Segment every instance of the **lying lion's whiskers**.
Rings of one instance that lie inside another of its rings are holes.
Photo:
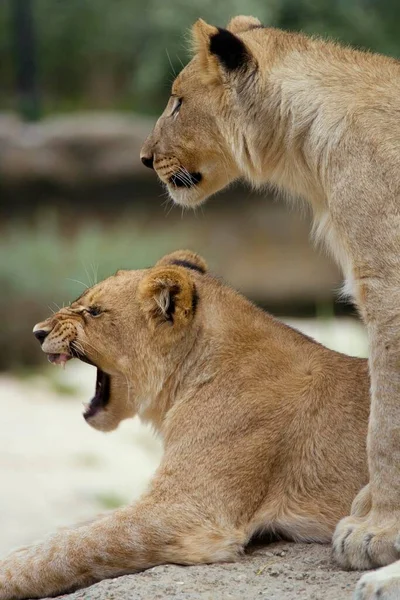
[[[98,282],[98,276],[99,264],[91,263],[91,267],[93,272],[93,278],[94,284],[95,286]]]
[[[82,285],[87,289],[89,289],[90,286],[79,280],[70,278],[65,278],[70,281],[75,282]]]
[[[78,353],[83,354],[84,354],[84,350],[81,343],[79,341],[75,339],[72,343],[72,345],[73,349],[77,351]]]
[[[125,375],[128,391],[126,403],[126,406],[129,406],[130,398],[130,383],[128,378],[127,375]]]
[[[92,349],[97,355],[98,353],[98,352],[95,346],[90,342],[86,340],[84,340],[80,342],[80,343],[84,351],[85,348],[86,347]],[[83,354],[85,354],[85,350],[84,352],[83,350]]]
[[[89,285],[85,286],[88,288],[93,286],[94,284],[94,282],[90,276],[89,272],[86,266],[83,261],[82,259],[81,262],[81,263],[85,271],[86,276],[89,283]]]

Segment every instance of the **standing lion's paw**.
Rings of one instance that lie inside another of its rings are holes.
[[[333,556],[340,566],[345,569],[351,569],[364,570],[387,565],[400,558],[400,547],[399,540],[400,522],[394,519],[384,520],[376,517],[372,519],[372,513],[364,517],[346,517],[339,522],[333,537]]]
[[[397,562],[372,572],[364,575],[359,581],[354,596],[354,600],[400,600],[400,561]]]

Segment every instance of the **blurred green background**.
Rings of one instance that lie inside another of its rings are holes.
[[[0,6],[0,308],[3,317],[0,329],[0,369],[19,368],[43,360],[30,332],[34,323],[79,294],[82,288],[122,267],[150,266],[162,253],[181,247],[190,247],[204,255],[213,269],[260,304],[280,315],[326,319],[355,311],[335,301],[341,278],[331,260],[312,248],[308,240],[309,218],[295,214],[268,194],[256,195],[240,186],[218,196],[196,213],[183,212],[170,204],[156,178],[139,164],[139,147],[168,98],[171,80],[190,56],[190,25],[199,17],[223,27],[234,14],[254,14],[265,24],[321,35],[394,56],[400,56],[400,3],[395,0],[226,0],[222,3],[209,0],[113,0],[3,0]]]
[[[41,100],[43,113],[96,108],[119,109],[144,113],[157,114],[167,99],[172,70],[178,71],[187,60],[190,44],[189,27],[199,17],[223,27],[232,16],[239,14],[251,14],[258,17],[264,24],[328,36],[365,48],[397,56],[400,52],[399,24],[400,20],[400,3],[396,0],[228,0],[219,3],[214,0],[112,0],[30,0],[33,7],[36,36]],[[12,14],[11,7],[15,0],[3,0],[0,4],[0,38],[1,42],[0,79],[0,109],[15,109],[15,68],[13,60]]]

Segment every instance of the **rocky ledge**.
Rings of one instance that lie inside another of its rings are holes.
[[[183,567],[172,565],[159,566],[138,574],[103,581],[86,589],[61,597],[67,600],[251,600],[261,598],[273,600],[351,600],[360,573],[340,571],[330,559],[331,547],[314,544],[296,544],[285,542],[277,542],[266,546],[252,549],[241,561],[231,564],[204,565],[192,567]]]

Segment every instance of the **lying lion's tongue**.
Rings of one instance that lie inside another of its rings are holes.
[[[49,362],[53,364],[60,365],[65,368],[65,364],[71,357],[71,356],[67,354],[49,354],[48,357]]]

